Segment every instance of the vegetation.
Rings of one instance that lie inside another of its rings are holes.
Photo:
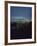
[[[24,22],[20,21],[19,23],[17,22],[11,22],[11,39],[25,39],[32,38],[32,22],[31,21],[29,22]]]

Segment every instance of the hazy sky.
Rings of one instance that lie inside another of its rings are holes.
[[[10,9],[11,14],[10,12],[11,17],[11,21],[13,19],[15,19],[18,18],[16,19],[23,18],[31,20],[32,18],[32,7],[23,7],[11,6]]]

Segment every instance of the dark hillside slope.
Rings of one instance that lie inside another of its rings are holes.
[[[11,21],[11,39],[25,39],[32,38],[32,22],[26,23],[18,23],[14,22],[13,24]]]

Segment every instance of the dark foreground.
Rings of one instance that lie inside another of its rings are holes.
[[[32,38],[32,22],[26,23],[21,24],[23,23],[14,23],[16,22],[12,23],[11,21],[11,29],[10,36],[11,34],[10,38],[13,39],[28,39]]]

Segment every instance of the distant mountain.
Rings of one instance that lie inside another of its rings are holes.
[[[10,20],[13,22],[14,22],[21,23],[19,22],[23,23],[33,21],[24,17],[14,17]]]

